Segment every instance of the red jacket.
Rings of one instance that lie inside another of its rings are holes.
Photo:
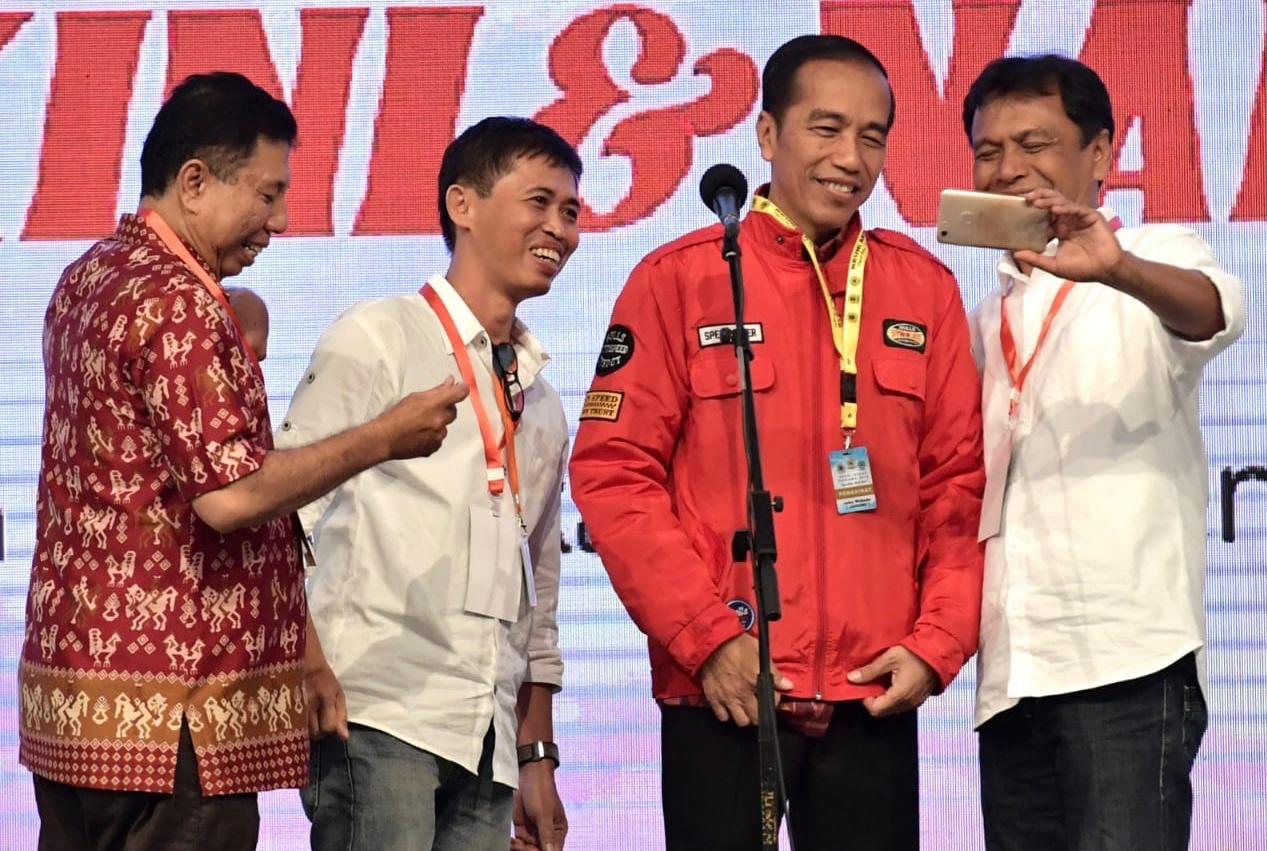
[[[783,617],[770,628],[774,665],[794,683],[793,697],[851,700],[883,691],[878,685],[852,686],[845,675],[899,642],[932,666],[944,688],[976,649],[983,557],[976,538],[984,480],[979,407],[980,391],[959,290],[951,272],[910,239],[892,231],[870,230],[857,363],[858,426],[852,444],[868,448],[876,482],[877,510],[837,514],[827,456],[844,445],[840,425],[840,370],[821,289],[796,232],[766,214],[747,215],[740,231],[747,302],[745,320],[754,336],[752,374],[767,489],[786,502],[775,520]],[[653,252],[636,267],[616,303],[591,391],[586,399],[571,464],[572,493],[619,597],[649,639],[654,695],[659,698],[699,694],[698,668],[720,644],[741,632],[744,610],[754,602],[750,565],[732,560],[730,540],[745,523],[746,475],[735,349],[720,342],[716,326],[733,326],[734,315],[719,225],[691,233]],[[841,249],[822,265],[840,311],[851,248],[861,222],[856,216],[844,233]],[[887,336],[892,319],[907,325]]]

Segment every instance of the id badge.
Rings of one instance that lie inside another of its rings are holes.
[[[982,500],[980,521],[977,541],[984,541],[998,534],[1001,530],[1004,495],[1009,475],[1012,447],[1012,432],[1010,428],[987,452],[985,463],[986,481]]]
[[[829,464],[835,495],[837,512],[842,515],[856,512],[874,510],[877,506],[872,470],[867,449],[863,447],[852,447],[847,449],[833,451],[829,455]]]
[[[470,510],[470,528],[468,578],[463,608],[469,613],[497,618],[512,623],[518,620],[522,585],[519,565],[520,551],[516,545],[519,532],[512,515],[497,514],[490,507],[472,506]]]
[[[522,564],[528,607],[535,608],[537,604],[537,592],[535,586],[534,568],[528,536],[520,532],[520,559]]]

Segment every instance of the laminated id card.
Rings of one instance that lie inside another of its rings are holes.
[[[464,607],[467,612],[497,618],[512,623],[518,620],[523,582],[518,542],[519,530],[512,518],[497,515],[487,506],[472,506],[470,510],[470,526],[468,579]]]
[[[987,442],[985,464],[986,482],[982,502],[978,541],[984,541],[998,534],[1001,528],[1004,493],[1007,483],[1012,451],[1012,436],[1010,429],[1000,438]]]
[[[847,449],[832,451],[829,455],[829,463],[838,514],[845,514],[862,511],[874,510],[877,506],[872,470],[868,453],[865,447],[854,447]]]
[[[537,604],[537,592],[535,586],[535,576],[528,536],[521,534],[520,539],[520,554],[528,606],[533,609]]]

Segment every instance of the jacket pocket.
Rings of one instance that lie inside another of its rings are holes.
[[[732,348],[700,351],[690,362],[690,384],[693,394],[702,398],[721,398],[738,395],[740,391],[740,379],[737,359]],[[752,387],[756,392],[770,389],[774,383],[774,369],[772,361],[768,358],[757,355],[750,363]]]
[[[926,371],[923,362],[905,358],[876,358],[871,362],[876,383],[882,391],[900,394],[922,402],[925,396]]]

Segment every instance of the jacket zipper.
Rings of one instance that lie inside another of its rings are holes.
[[[825,548],[826,526],[823,519],[826,508],[826,495],[823,488],[823,465],[826,460],[812,457],[815,452],[820,452],[824,444],[822,426],[823,415],[821,411],[822,363],[821,357],[812,357],[811,361],[815,364],[812,396],[814,400],[813,411],[813,441],[810,461],[815,504],[811,512],[816,527],[814,568],[817,590],[816,596],[818,620],[816,644],[814,654],[814,695],[816,700],[821,700],[825,676],[825,643],[827,626],[826,603],[826,555]],[[819,322],[822,322],[822,312],[819,312]]]

